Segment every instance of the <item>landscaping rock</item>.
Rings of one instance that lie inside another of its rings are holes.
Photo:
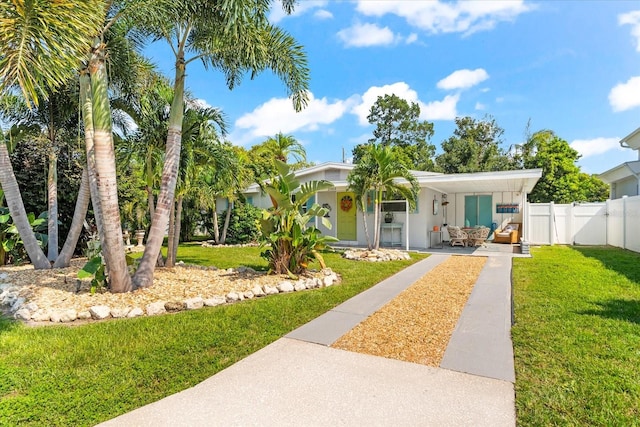
[[[77,314],[76,310],[70,309],[65,310],[55,310],[51,312],[50,321],[55,323],[59,322],[66,323],[71,322],[76,320]]]
[[[299,291],[306,290],[307,288],[306,281],[300,280],[294,284],[294,291]]]
[[[234,292],[229,292],[226,296],[226,302],[235,302],[240,300],[240,296],[238,293]]]
[[[203,308],[204,304],[203,298],[199,297],[193,297],[195,298],[190,298],[186,300],[184,300],[183,305],[184,309],[189,310],[193,310]]]
[[[22,308],[15,312],[14,317],[15,318],[19,320],[22,320],[27,321],[31,320],[32,315],[30,311],[26,308]]]
[[[25,298],[19,297],[16,296],[11,304],[11,311],[15,311],[14,312],[20,309],[25,302]]]
[[[80,311],[79,313],[78,311],[77,319],[82,320],[87,320],[92,318],[91,313],[88,311]]]
[[[226,303],[226,298],[222,296],[214,296],[216,297],[205,299],[203,302],[205,306],[211,307],[221,305]]]
[[[148,316],[150,316],[162,314],[166,313],[165,304],[163,301],[158,301],[160,302],[156,302],[148,304],[145,309]]]
[[[329,287],[333,285],[334,283],[334,281],[332,277],[330,276],[325,276],[322,280],[324,288],[325,287]]]
[[[184,307],[184,306],[183,302],[179,301],[169,301],[164,304],[164,307],[167,312],[175,312],[182,311]]]
[[[131,309],[127,315],[128,318],[132,318],[142,316],[144,315],[144,311],[140,308],[139,307],[135,307]]]
[[[89,312],[90,312],[92,318],[96,320],[101,320],[109,317],[111,312],[111,311],[110,307],[102,305],[100,306],[93,306],[89,308]]]
[[[23,305],[25,306],[22,307],[33,313],[34,312],[38,310],[39,308],[37,304],[33,302]]]
[[[130,307],[125,307],[127,308],[112,308],[110,312],[111,316],[114,318],[122,318],[126,317],[131,309]]]
[[[264,293],[267,295],[271,295],[278,294],[279,292],[279,291],[276,287],[272,287],[267,285],[264,285],[263,290],[264,288]]]
[[[279,292],[292,292],[294,291],[294,287],[292,283],[288,281],[284,281],[276,286]]]
[[[51,317],[51,314],[49,310],[45,309],[40,309],[33,313],[32,312],[31,319],[32,320],[38,322],[46,322],[50,321]]]
[[[252,291],[245,291],[243,294],[244,298],[247,299],[253,299],[254,297],[254,295]]]
[[[260,286],[254,286],[251,291],[254,295],[256,297],[261,297],[265,295],[265,294],[263,290]]]

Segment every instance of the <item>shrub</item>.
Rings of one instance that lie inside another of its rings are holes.
[[[238,201],[233,205],[226,237],[226,242],[230,244],[238,244],[256,242],[260,235],[260,230],[258,229],[257,222],[261,216],[261,209],[246,203]],[[226,211],[219,216],[223,220],[219,223],[221,233],[224,225],[224,219],[226,216]]]

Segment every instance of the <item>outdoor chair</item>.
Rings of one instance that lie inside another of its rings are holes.
[[[459,245],[460,246],[466,246],[468,238],[468,234],[465,231],[461,230],[459,226],[448,226],[447,229],[449,234],[450,240],[450,245],[453,246]]]
[[[490,230],[488,227],[479,227],[468,231],[468,246],[480,246],[484,245],[485,241],[488,237]]]
[[[509,223],[502,229],[495,230],[493,242],[496,243],[505,243],[512,244],[520,242],[522,223]]]

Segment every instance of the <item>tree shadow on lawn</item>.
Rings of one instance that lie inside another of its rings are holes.
[[[573,246],[572,248],[587,257],[596,259],[602,263],[605,268],[616,272],[626,277],[640,287],[640,254],[635,252],[609,246]]]
[[[10,318],[4,313],[0,312],[0,335],[10,332],[17,328],[19,322]]]
[[[578,312],[578,314],[589,315],[594,315],[609,319],[626,321],[633,323],[640,324],[640,301],[620,299],[613,299],[601,302],[595,302],[596,305],[600,307],[600,309],[587,310]]]

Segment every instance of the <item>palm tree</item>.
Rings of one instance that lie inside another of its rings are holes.
[[[58,200],[57,191],[58,183],[57,174],[58,152],[64,144],[70,142],[64,136],[65,130],[75,129],[77,124],[77,88],[68,81],[64,86],[52,93],[49,97],[32,108],[27,108],[27,104],[21,96],[6,96],[4,104],[0,110],[0,114],[4,119],[18,125],[35,126],[41,129],[42,136],[48,140],[47,194],[48,226],[48,259],[52,262],[58,258],[58,243],[59,239],[58,226]]]
[[[220,129],[220,133],[226,134],[226,119],[220,110],[215,108],[203,108],[192,102],[188,102],[189,107],[185,112],[183,123],[183,147],[181,151],[179,173],[177,184],[176,195],[170,219],[167,258],[166,266],[173,266],[176,260],[180,234],[183,203],[185,196],[197,186],[198,176],[203,173],[203,168],[216,167],[231,171],[230,165],[233,159],[228,156],[219,141],[216,127]]]
[[[275,159],[279,160],[285,163],[288,162],[289,157],[293,157],[296,162],[302,162],[306,161],[306,151],[303,145],[296,140],[294,136],[290,135],[284,135],[281,131],[273,137],[268,138],[264,143],[265,147],[269,149],[274,155]]]
[[[0,96],[9,93],[16,88],[20,89],[27,105],[35,104],[54,88],[66,82],[74,73],[82,57],[86,56],[89,36],[97,31],[104,18],[103,1],[93,0],[82,2],[53,2],[46,0],[25,1],[17,0],[12,2],[0,2],[0,85]],[[50,264],[39,247],[29,224],[19,190],[5,144],[0,143],[0,162],[2,166],[0,173],[0,184],[4,189],[8,206],[30,258],[35,268],[50,268]]]
[[[398,159],[394,147],[372,144],[366,144],[365,153],[359,162],[349,175],[348,180],[351,186],[360,196],[361,209],[364,209],[362,198],[364,190],[368,186],[374,193],[374,238],[373,247],[378,250],[380,242],[381,203],[385,198],[389,199],[391,195],[398,195],[408,201],[411,209],[415,209],[419,186],[416,179],[411,172]],[[400,180],[408,181],[408,186]]]
[[[196,60],[204,60],[205,66],[220,69],[227,77],[227,84],[230,89],[239,84],[246,71],[253,76],[268,68],[272,70],[286,85],[292,97],[295,109],[299,110],[306,105],[309,75],[304,51],[289,34],[269,23],[267,16],[270,10],[271,1],[259,0],[239,0],[227,3],[209,0],[184,0],[171,2],[157,14],[145,14],[139,23],[141,27],[150,29],[152,35],[169,43],[175,55],[174,99],[171,107],[161,188],[144,255],[134,277],[135,287],[146,287],[152,285],[155,261],[160,251],[175,192],[180,155],[186,66]],[[292,12],[294,0],[282,0],[286,12]],[[194,52],[192,57],[186,58],[186,52]]]

